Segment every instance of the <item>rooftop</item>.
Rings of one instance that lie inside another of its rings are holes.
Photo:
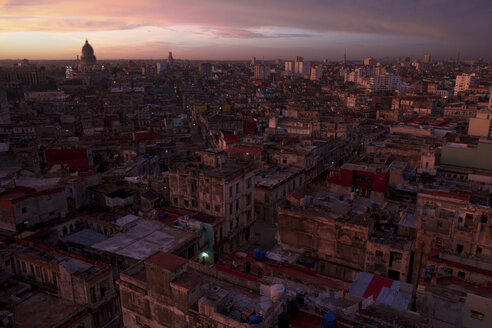
[[[155,255],[147,259],[146,262],[160,267],[170,271],[174,271],[178,269],[180,267],[186,264],[188,261],[182,258],[172,254],[164,252],[160,252]]]
[[[13,327],[26,328],[49,327],[55,327],[84,312],[85,306],[76,304],[75,304],[57,297],[39,292],[14,307],[12,311],[14,316],[15,326]]]
[[[140,218],[130,221],[124,225],[127,229],[91,246],[92,248],[120,255],[138,260],[144,260],[148,258],[159,251],[166,252],[173,252],[187,243],[197,237],[194,234],[179,230],[163,223],[156,221]]]

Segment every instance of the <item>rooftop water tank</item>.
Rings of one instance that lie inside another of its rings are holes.
[[[275,284],[270,287],[270,300],[271,298],[272,302],[276,302],[279,301],[282,297],[285,291],[285,288],[283,284]]]
[[[344,195],[342,194],[343,195],[339,195],[339,200],[342,201],[344,200]]]
[[[337,327],[336,320],[336,316],[332,313],[327,313],[323,315],[323,328],[335,328]]]
[[[249,318],[249,324],[259,324],[261,322],[261,318],[259,316],[255,315],[251,315]]]

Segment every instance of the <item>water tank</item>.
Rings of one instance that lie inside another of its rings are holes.
[[[263,172],[261,175],[261,178],[265,178],[266,176],[265,172],[264,174]]]
[[[255,260],[259,260],[261,255],[260,254],[261,250],[257,248],[255,249],[254,250],[253,256]]]
[[[261,322],[261,318],[259,316],[255,315],[251,315],[249,318],[249,324],[259,324]]]
[[[276,172],[280,171],[281,167],[282,166],[276,166],[275,170]]]
[[[290,326],[290,317],[288,313],[286,312],[282,312],[278,317],[278,328],[289,328]]]
[[[336,316],[332,313],[327,313],[323,315],[323,328],[335,328],[337,327],[336,320]]]
[[[344,200],[344,195],[342,194],[343,195],[339,195],[339,200],[342,201]]]
[[[251,270],[251,263],[248,261],[244,263],[244,271],[245,273],[249,273]]]
[[[163,212],[165,213],[162,213],[161,218],[164,219],[168,217],[168,213],[167,212]]]
[[[146,154],[142,157],[144,157],[146,159],[150,158],[150,155]]]
[[[276,302],[279,301],[282,297],[285,291],[285,288],[283,284],[275,284],[270,287],[270,300],[271,298],[272,302]]]
[[[349,199],[348,202],[349,205],[352,205],[353,204],[353,200],[351,199]]]
[[[370,206],[371,209],[376,209],[377,205],[378,204],[374,201],[371,201]]]
[[[262,250],[261,249],[259,253],[260,259],[261,260],[266,260],[266,251]]]

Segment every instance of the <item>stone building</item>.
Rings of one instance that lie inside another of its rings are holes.
[[[227,251],[244,245],[252,236],[252,231],[255,219],[254,214],[254,199],[253,194],[254,188],[255,170],[253,166],[249,164],[226,162],[224,151],[207,150],[200,153],[201,159],[184,162],[177,162],[169,169],[170,202],[172,206],[200,212],[211,216],[224,218],[223,230],[216,231],[216,240],[222,240],[223,235],[228,242],[223,246]],[[223,251],[221,247],[216,250],[219,254]]]
[[[3,268],[19,279],[42,289],[55,296],[53,305],[56,306],[56,299],[60,299],[70,303],[83,306],[90,315],[90,322],[89,327],[109,327],[118,324],[121,320],[119,298],[114,288],[110,266],[50,247],[25,241],[18,240],[3,247],[0,253]]]

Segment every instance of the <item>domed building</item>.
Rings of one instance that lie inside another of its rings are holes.
[[[80,59],[80,64],[83,66],[87,66],[96,65],[96,57],[94,54],[94,50],[90,44],[89,45],[88,40],[87,39],[82,49],[82,55]]]

